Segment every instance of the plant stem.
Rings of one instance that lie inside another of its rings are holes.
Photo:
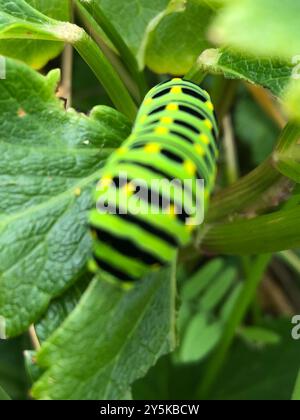
[[[300,247],[300,227],[299,223],[300,215],[300,206],[293,209],[274,212],[270,214],[256,217],[257,218],[240,220],[229,223],[216,224],[209,229],[203,240],[202,245],[203,250],[214,253],[241,255],[251,255],[253,252],[258,253],[279,252],[287,249]]]
[[[295,401],[300,401],[300,369],[298,375],[296,382],[292,397],[292,400]]]
[[[290,122],[284,129],[280,135],[277,146],[274,152],[268,159],[247,175],[239,180],[235,183],[216,194],[211,203],[207,221],[214,222],[228,216],[246,209],[252,203],[257,203],[259,200],[264,201],[263,195],[273,187],[278,186],[283,180],[287,179],[276,169],[280,167],[280,154],[293,147],[298,141],[300,137],[300,125]],[[278,197],[281,195],[279,190],[274,188],[275,193]],[[272,202],[272,197],[268,197],[268,202]],[[286,188],[285,182],[282,188]]]
[[[137,108],[135,104],[116,71],[106,58],[95,42],[84,31],[82,36],[74,42],[74,46],[79,53],[93,71],[109,95],[118,110],[123,113],[132,121],[134,121],[137,112]]]
[[[90,35],[94,39],[101,49],[104,54],[112,65],[116,70],[130,93],[134,99],[136,103],[139,103],[141,99],[139,88],[136,82],[129,73],[127,69],[122,62],[117,50],[97,23],[89,13],[81,4],[77,2],[76,7],[77,12],[83,24]]]
[[[282,177],[280,173],[273,168],[271,158],[269,158],[254,170],[230,186],[222,190],[215,195],[211,202],[210,208],[207,219],[208,222],[214,222],[231,214],[237,213],[246,208],[249,204],[257,201],[261,196],[264,193],[268,190],[275,184],[280,181]]]
[[[221,370],[229,349],[233,341],[237,329],[246,315],[248,309],[255,296],[256,290],[271,259],[271,255],[262,255],[257,257],[251,267],[250,271],[242,289],[238,300],[225,327],[221,342],[217,349],[213,354],[208,364],[201,381],[196,391],[196,396],[201,399],[207,399],[212,388]]]
[[[37,352],[41,347],[34,325],[31,325],[29,328],[29,334],[33,347]]]
[[[248,90],[259,105],[265,112],[265,113],[271,117],[273,121],[277,124],[279,128],[283,129],[287,122],[280,112],[278,107],[275,104],[269,92],[265,89],[259,86],[253,85],[249,83],[245,83]]]
[[[223,118],[224,136],[224,152],[226,164],[226,169],[227,181],[230,186],[232,184],[238,180],[239,172],[235,145],[233,129],[232,128],[231,119],[229,115]]]
[[[278,254],[279,257],[286,263],[295,271],[298,273],[300,273],[300,259],[296,254],[294,251],[289,250],[287,251],[283,251]]]
[[[137,60],[123,39],[112,24],[110,20],[106,18],[105,14],[102,10],[100,4],[93,1],[87,1],[77,0],[78,8],[85,8],[88,12],[93,17],[110,40],[114,46],[120,54],[124,62],[134,79],[137,83],[139,87],[141,98],[145,95],[148,89],[144,74],[138,68]]]

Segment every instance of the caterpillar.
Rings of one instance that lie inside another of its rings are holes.
[[[109,158],[103,170],[94,198],[97,203],[101,202],[100,208],[108,211],[99,211],[99,207],[92,210],[89,216],[89,223],[93,238],[93,258],[90,264],[91,270],[122,282],[133,282],[141,278],[149,271],[166,265],[174,259],[178,248],[188,245],[191,241],[197,226],[191,222],[199,196],[197,180],[203,178],[205,187],[202,202],[205,208],[215,183],[216,171],[218,129],[213,106],[209,94],[194,83],[183,79],[176,78],[169,81],[161,83],[149,91],[140,108],[131,135]],[[178,181],[172,190],[162,185],[153,186],[153,180]],[[137,192],[139,193],[139,208],[135,201],[129,203]],[[189,188],[184,188],[181,183],[189,180]],[[137,179],[142,180],[142,186],[135,183]],[[149,202],[156,204],[149,209]]]

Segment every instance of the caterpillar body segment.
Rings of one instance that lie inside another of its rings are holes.
[[[145,98],[137,116],[132,133],[119,149],[111,155],[106,164],[94,196],[98,207],[90,212],[89,221],[93,237],[93,259],[90,265],[94,272],[101,272],[104,276],[126,282],[132,282],[142,278],[150,270],[157,269],[169,263],[174,259],[178,248],[188,245],[197,226],[193,221],[200,205],[207,208],[209,198],[215,183],[216,171],[218,128],[209,94],[193,83],[180,79],[174,79],[152,88]],[[204,180],[204,191],[199,186],[199,180]]]

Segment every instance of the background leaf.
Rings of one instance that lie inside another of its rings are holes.
[[[42,76],[20,63],[7,60],[7,79],[0,83],[0,128],[2,135],[0,139],[1,161],[0,170],[0,316],[5,324],[5,336],[17,335],[23,331],[43,313],[52,298],[59,295],[76,281],[84,268],[90,251],[90,238],[87,231],[86,214],[91,205],[91,191],[99,176],[104,160],[121,141],[127,137],[130,131],[130,126],[125,118],[110,108],[97,107],[91,113],[89,118],[72,110],[64,111],[62,103],[55,96],[54,91],[60,74],[56,71],[49,73],[47,77]]]
[[[209,49],[204,51],[198,60],[198,66],[204,70],[212,74],[220,74],[229,79],[239,79],[262,86],[271,90],[272,93],[277,96],[282,96],[290,80],[294,67],[292,63],[288,61],[275,58],[265,58],[257,56],[252,56],[244,52],[236,52],[228,48],[224,49]]]
[[[132,290],[128,292],[123,291],[117,286],[95,279],[82,299],[80,303],[65,322],[43,346],[38,355],[38,364],[48,370],[33,387],[33,395],[39,399],[101,399],[123,399],[133,381],[144,375],[160,356],[174,349],[175,278],[171,279],[170,270],[164,270],[159,273],[150,275]]]
[[[63,43],[50,42],[32,41],[28,40],[20,42],[19,40],[2,40],[0,43],[0,54],[13,58],[18,58],[34,68],[39,69],[43,67],[49,60],[60,54],[63,48]],[[27,3],[39,11],[52,18],[63,21],[68,21],[70,18],[70,4],[69,0],[27,0]]]
[[[225,8],[221,11],[219,16],[214,23],[212,30],[212,38],[222,44],[230,45],[243,52],[247,52],[256,55],[279,57],[290,61],[293,56],[299,55],[300,47],[299,35],[300,31],[298,17],[300,13],[300,6],[299,2],[292,0],[285,0],[281,1],[273,0],[261,0],[255,3],[251,0],[234,0],[229,2],[224,2]]]

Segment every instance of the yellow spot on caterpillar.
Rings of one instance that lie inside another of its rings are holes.
[[[204,119],[204,124],[211,130],[213,127],[213,125],[211,121],[207,119],[205,121]]]
[[[170,205],[167,211],[167,213],[171,218],[175,218],[176,217],[177,209],[176,211],[176,206],[174,205]]]
[[[156,143],[151,143],[147,144],[144,148],[144,152],[147,153],[158,153],[160,150],[160,145]]]
[[[166,124],[171,124],[173,121],[174,120],[170,117],[162,117],[160,121],[161,123]]]
[[[118,155],[122,155],[126,154],[128,150],[127,147],[121,147],[117,149],[116,152]]]
[[[147,98],[144,102],[145,105],[150,105],[153,101],[153,99],[151,98]]]
[[[105,176],[100,180],[99,185],[100,183],[100,187],[106,187],[110,186],[113,180],[111,176]]]
[[[125,193],[127,196],[131,196],[133,192],[134,193],[136,189],[136,188],[132,183],[128,183],[123,187],[125,192]]]
[[[201,156],[204,156],[205,155],[205,151],[203,147],[201,145],[197,144],[195,146],[196,153]]]
[[[214,110],[214,106],[211,101],[207,101],[206,104],[207,108],[212,111]]]
[[[166,110],[169,111],[178,111],[179,107],[178,105],[174,103],[171,103],[167,105]]]
[[[169,131],[167,127],[164,127],[160,126],[156,128],[155,131],[156,134],[163,135],[168,134]]]
[[[182,92],[182,88],[178,86],[176,86],[172,88],[171,91],[172,94],[181,94]]]
[[[204,194],[205,201],[206,199],[207,201],[210,195],[210,193],[208,189],[205,189]]]
[[[186,224],[185,227],[188,232],[190,232],[190,233],[194,231],[196,227],[194,226],[196,225],[190,224]]]
[[[194,163],[192,161],[188,160],[184,162],[184,168],[188,173],[188,174],[192,176],[195,175],[196,171],[196,167]]]
[[[206,134],[202,134],[199,136],[199,140],[205,144],[208,145],[210,142],[209,138]]]
[[[147,120],[147,115],[143,115],[142,117],[141,115],[140,122],[143,123]]]
[[[183,80],[180,78],[174,78],[173,77],[172,82],[180,82]]]
[[[80,196],[82,191],[81,190],[79,187],[75,189],[75,196],[79,197]]]
[[[27,115],[27,114],[23,108],[19,108],[18,113],[18,117],[23,118]]]

